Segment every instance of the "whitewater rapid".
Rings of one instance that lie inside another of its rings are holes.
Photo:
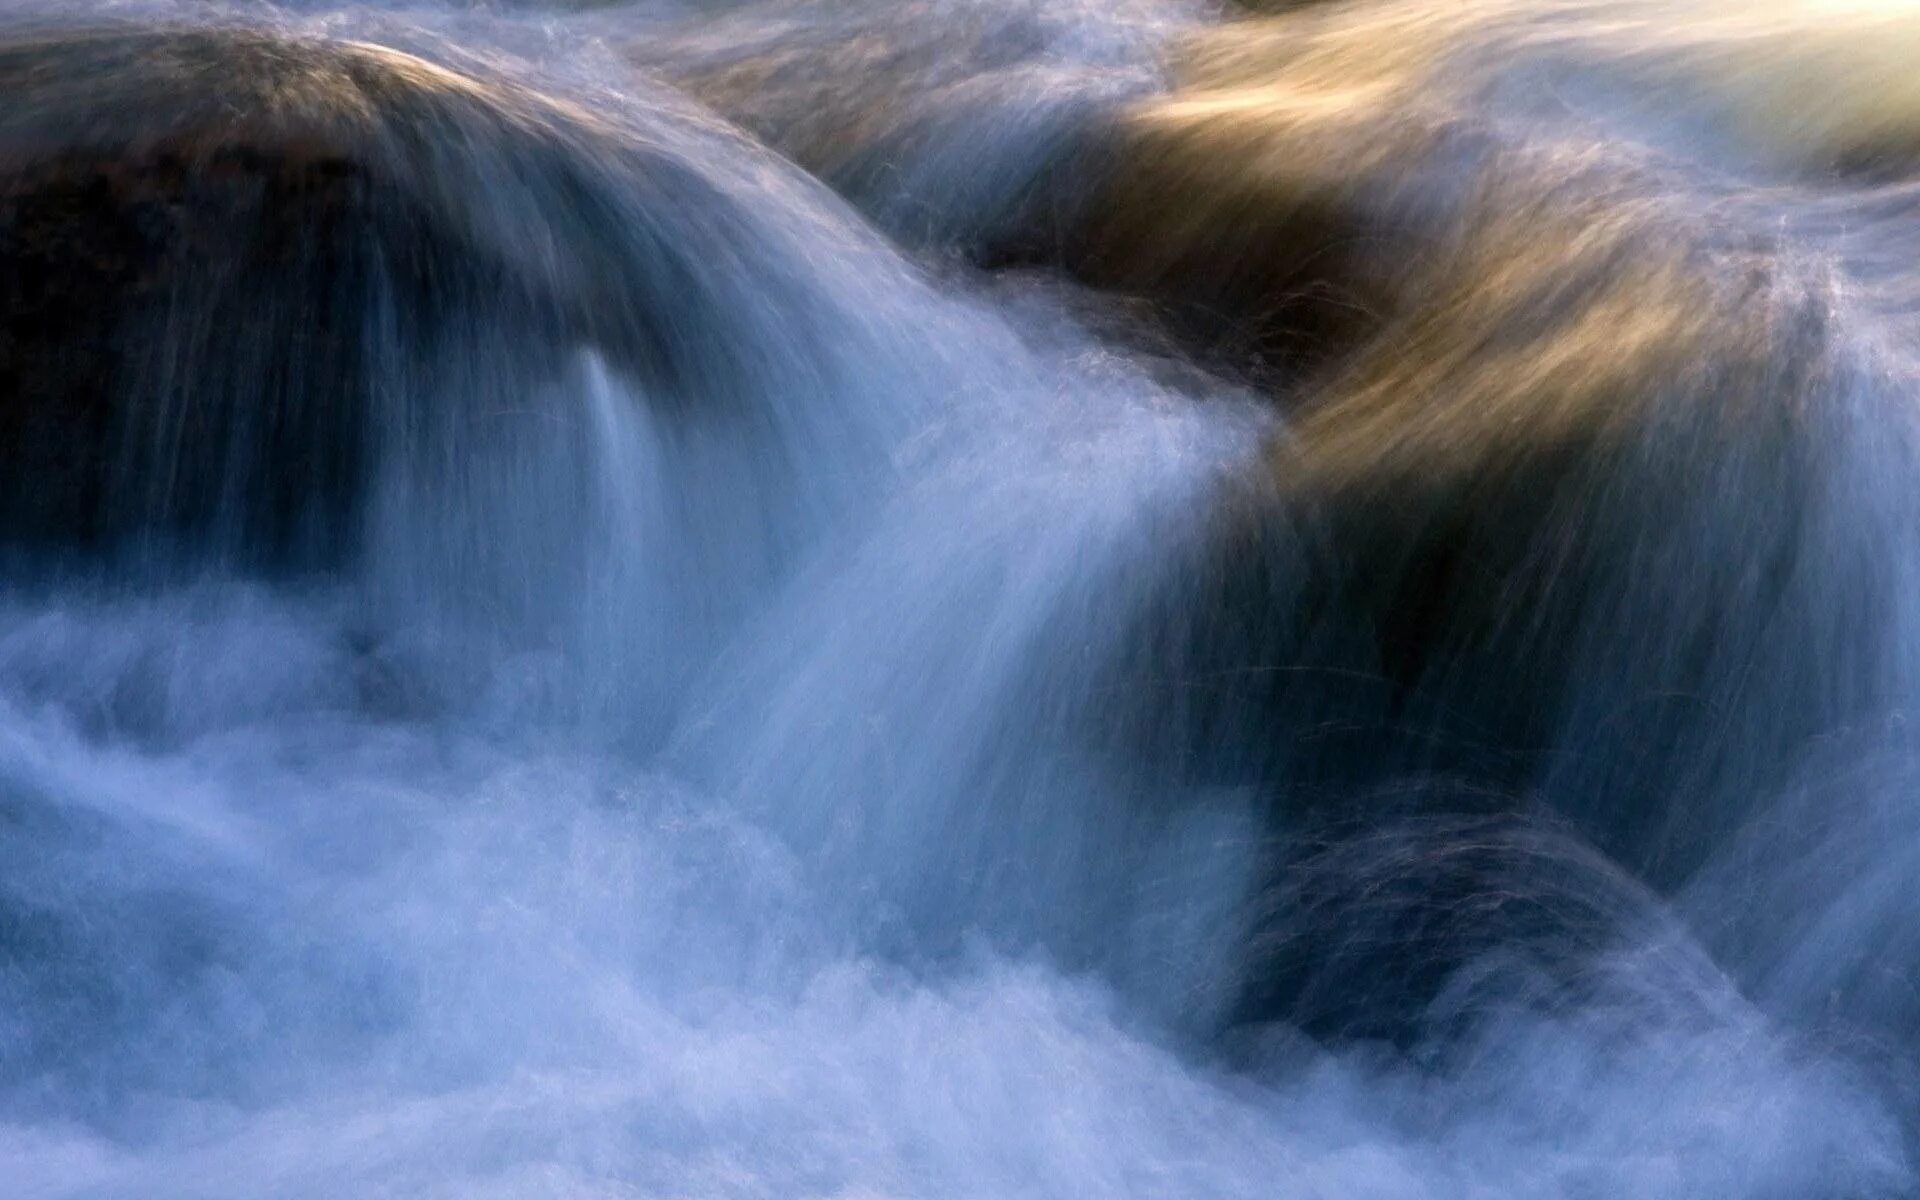
[[[1854,1197],[1912,1195],[1919,1114],[1914,700],[1920,697],[1920,427],[1913,268],[1920,110],[1887,47],[1920,46],[1920,18],[1851,6],[1815,41],[1800,10],[1508,2],[1271,4],[1265,17],[1172,0],[521,6],[4,6],[0,255],[26,283],[37,195],[97,197],[68,178],[212,124],[366,176],[313,204],[350,240],[183,261],[182,284],[122,323],[137,436],[99,475],[114,503],[80,521],[15,476],[0,588],[0,1197]],[[73,370],[61,337],[35,329],[9,386]],[[162,179],[156,210],[257,211]],[[326,509],[286,492],[317,438]],[[265,434],[248,405],[317,398]],[[1754,116],[1784,94],[1805,120]]]

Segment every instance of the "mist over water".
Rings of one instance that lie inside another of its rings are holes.
[[[1222,7],[1151,0],[281,6],[135,3],[0,6],[0,740],[0,1197],[751,1196],[1881,1197],[1914,1194],[1920,1118],[1920,743],[1920,419],[1920,103],[1900,48],[1920,48],[1920,14],[1888,4],[1345,0]]]

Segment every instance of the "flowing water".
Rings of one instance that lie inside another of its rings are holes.
[[[1903,1196],[1920,1183],[1920,440],[1920,8],[1836,0],[1292,0],[1229,9],[1179,0],[657,0],[580,5],[4,4],[0,26],[0,1197]]]

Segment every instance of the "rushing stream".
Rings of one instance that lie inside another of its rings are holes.
[[[0,1198],[507,1197],[1876,1197],[1920,1194],[1920,69],[1920,6],[1841,0],[636,0],[629,4],[0,3]]]

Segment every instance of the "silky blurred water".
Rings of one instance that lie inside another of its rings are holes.
[[[1430,91],[1443,135],[1380,149],[1393,170],[1326,185],[1386,228],[1453,227],[1514,196],[1515,163],[1559,162],[1557,179],[1622,178],[1648,228],[1681,228],[1703,273],[1763,259],[1774,290],[1684,294],[1767,309],[1767,342],[1698,394],[1786,398],[1795,452],[1681,457],[1686,487],[1594,486],[1575,508],[1603,536],[1619,511],[1671,540],[1633,543],[1636,589],[1574,637],[1560,751],[1532,780],[1562,826],[1419,817],[1287,862],[1306,768],[1201,771],[1124,750],[1135,729],[1176,723],[1126,684],[1156,604],[1206,604],[1220,515],[1271,503],[1285,584],[1306,596],[1340,521],[1291,498],[1296,412],[1265,381],[1142,328],[1130,304],[988,245],[1016,239],[1113,127],[1184,120],[1242,85],[1233,57],[1289,62],[1306,26],[1234,26],[1208,5],[1063,0],[469,7],[146,4],[7,7],[21,30],[107,19],[373,42],[544,96],[512,111],[586,182],[544,192],[537,160],[446,118],[447,204],[506,262],[634,304],[670,367],[637,371],[620,358],[621,313],[576,339],[482,321],[382,376],[377,479],[345,565],[278,573],[226,553],[15,570],[0,596],[0,1195],[11,1197],[1892,1196],[1914,1191],[1916,759],[1904,712],[1918,685],[1912,326],[1914,186],[1893,176],[1808,182],[1795,154],[1861,122],[1903,146],[1907,82],[1844,66],[1894,34],[1920,44],[1920,17],[1841,26],[1827,119],[1745,121],[1792,55],[1721,70],[1744,44],[1683,5],[1490,5],[1479,24],[1436,3],[1302,5],[1318,36],[1401,13],[1352,43],[1396,63],[1468,26]],[[1243,1021],[1250,946],[1301,945],[1333,962],[1316,1013],[1367,1000],[1369,952],[1411,975],[1425,950],[1337,895],[1421,906],[1435,862],[1491,849],[1493,892],[1563,881],[1567,923],[1489,943],[1435,998],[1446,1038],[1341,1037],[1282,1009]],[[1715,717],[1660,746],[1616,711],[1656,687],[1652,656],[1701,666]],[[1655,801],[1705,830],[1684,852],[1633,860]],[[1512,352],[1493,335],[1470,351],[1502,378],[1553,381],[1557,350]],[[1195,41],[1227,63],[1189,106],[1154,110]],[[1621,405],[1659,450],[1719,445],[1684,417]],[[1669,608],[1753,633],[1724,653],[1664,632]],[[1569,994],[1532,982],[1599,921]],[[1738,555],[1759,526],[1794,531],[1784,563]],[[1492,417],[1490,462],[1537,435],[1525,419]],[[1177,217],[1209,187],[1204,173],[1143,203]],[[1607,789],[1670,750],[1652,800]],[[1669,458],[1626,450],[1617,469],[1667,479]],[[1513,208],[1513,238],[1560,237]],[[1334,440],[1300,417],[1304,461]],[[1878,119],[1837,110],[1877,86]],[[404,339],[376,313],[359,336]]]

